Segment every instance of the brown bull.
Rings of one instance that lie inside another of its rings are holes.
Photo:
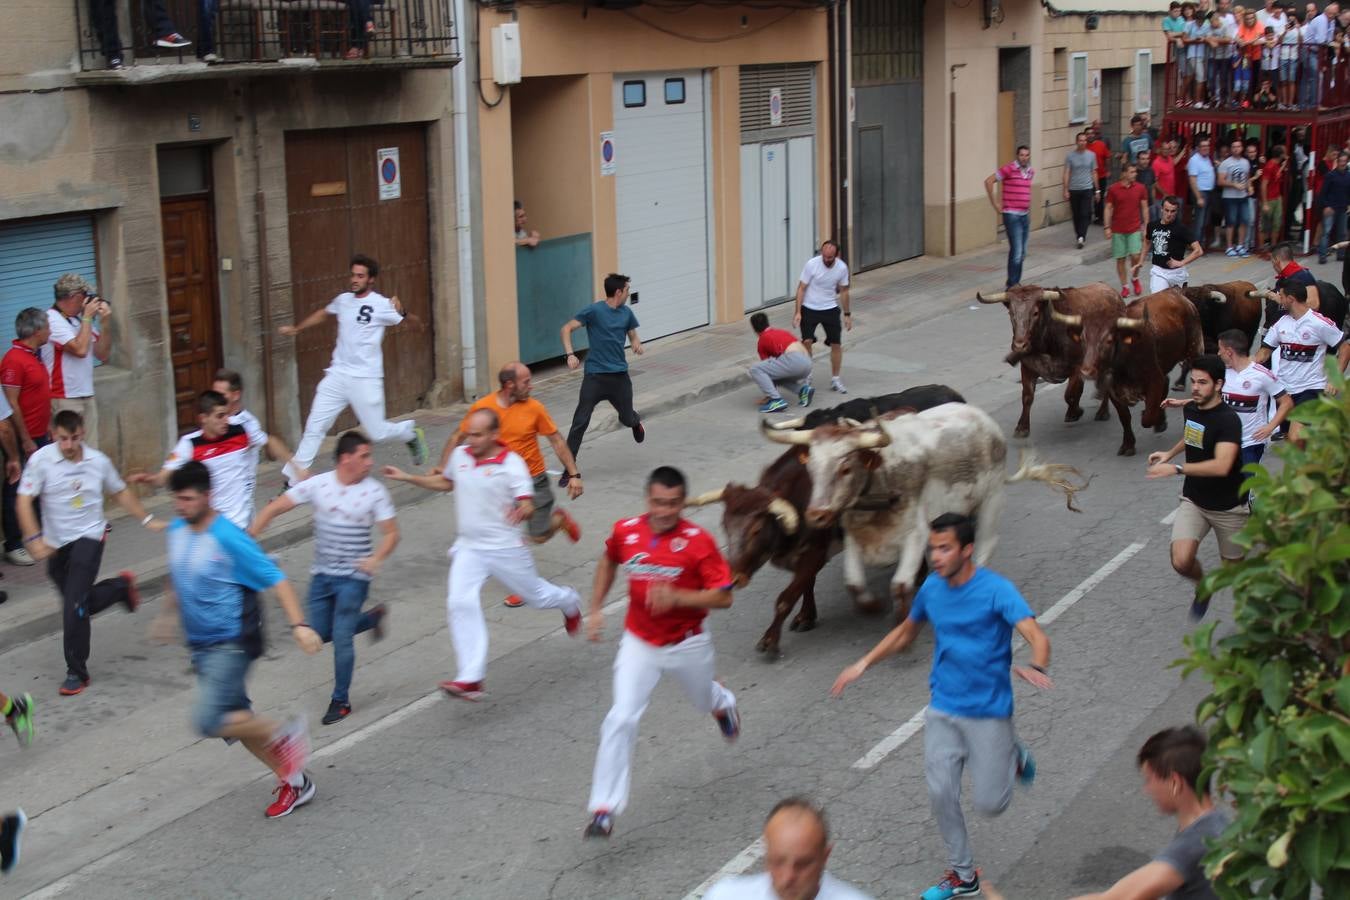
[[[1117,455],[1135,455],[1135,440],[1127,407],[1143,400],[1141,427],[1166,431],[1166,419],[1161,404],[1167,393],[1169,372],[1177,364],[1189,361],[1204,351],[1199,314],[1194,306],[1178,289],[1168,289],[1136,300],[1127,305],[1123,316],[1110,320],[1084,318],[1081,323],[1081,338],[1084,350],[1082,373],[1084,378],[1097,380],[1100,388],[1108,392],[1121,420],[1125,436]]]
[[[1263,293],[1257,291],[1255,285],[1246,281],[1229,282],[1185,287],[1182,292],[1196,308],[1199,314],[1204,344],[1204,353],[1217,353],[1219,334],[1231,329],[1238,329],[1246,334],[1249,349],[1254,340],[1263,316]],[[1183,363],[1177,380],[1173,385],[1173,390],[1184,390],[1189,366]]]
[[[1004,292],[976,297],[983,303],[1003,303],[1007,309],[1012,327],[1012,347],[1005,360],[1011,365],[1020,365],[1022,389],[1022,413],[1014,432],[1014,437],[1027,437],[1030,429],[1030,413],[1038,380],[1054,383],[1067,382],[1065,422],[1075,422],[1084,415],[1080,403],[1084,385],[1080,370],[1084,351],[1068,323],[1087,317],[1116,318],[1124,314],[1124,305],[1117,291],[1100,282],[1075,288],[1047,289],[1032,285],[1017,285]],[[1107,399],[1104,394],[1095,419],[1107,419]]]

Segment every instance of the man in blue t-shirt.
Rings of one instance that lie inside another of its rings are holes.
[[[624,353],[625,340],[631,341],[634,354],[642,356],[643,350],[637,331],[638,321],[628,304],[630,278],[611,272],[604,280],[605,299],[594,303],[579,312],[561,328],[561,338],[569,368],[576,370],[581,364],[572,348],[571,333],[585,326],[589,346],[579,398],[567,439],[567,445],[575,460],[595,406],[602,400],[608,401],[616,410],[621,424],[631,428],[635,442],[643,443],[646,431],[633,407],[633,390]],[[559,481],[559,487],[566,487],[572,477],[564,472]]]
[[[922,894],[922,900],[935,900],[978,895],[981,890],[960,805],[960,787],[964,768],[971,767],[975,810],[990,816],[1001,814],[1010,802],[1014,777],[1028,786],[1035,778],[1035,763],[1029,750],[1017,740],[1012,721],[1013,697],[1010,672],[1039,688],[1053,687],[1047,673],[1051,645],[1025,600],[1006,578],[973,564],[975,523],[967,516],[948,512],[930,523],[929,554],[932,571],[916,595],[909,616],[860,660],[842,671],[831,690],[836,697],[873,664],[910,646],[926,621],[932,622],[935,644],[930,680],[931,698],[925,718],[925,769],[931,805],[949,855],[949,867],[942,879]],[[1032,662],[1027,666],[1011,666],[1011,638],[1014,628],[1031,646]]]
[[[169,479],[178,518],[168,528],[168,560],[171,589],[165,593],[163,608],[152,626],[151,637],[164,642],[174,639],[178,618],[191,653],[199,689],[192,719],[201,735],[239,742],[278,775],[277,798],[265,811],[268,818],[282,817],[312,799],[316,787],[304,770],[308,755],[308,737],[303,717],[282,724],[254,713],[244,684],[250,664],[261,654],[261,616],[256,593],[273,587],[291,627],[292,636],[306,653],[318,653],[323,643],[304,620],[296,594],[285,576],[246,533],[211,508],[211,475],[203,463],[193,460],[172,472]]]

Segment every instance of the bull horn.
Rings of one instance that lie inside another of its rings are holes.
[[[774,515],[785,533],[789,535],[795,535],[799,526],[799,518],[796,510],[789,502],[782,498],[776,497],[768,504],[768,511]]]
[[[879,429],[875,431],[869,431],[859,436],[859,440],[858,445],[860,449],[872,449],[883,448],[889,446],[891,442],[891,436],[884,430]]]
[[[1226,303],[1227,299],[1226,295],[1218,291],[1210,291],[1210,298],[1214,301],[1221,304]]]
[[[1061,299],[1061,292],[1057,290],[1043,290],[1042,295],[1042,302],[1052,302]]]
[[[1069,327],[1081,327],[1082,323],[1082,316],[1078,315],[1062,314],[1056,310],[1053,302],[1050,302],[1048,306],[1051,318],[1055,321]],[[1047,294],[1052,293],[1058,292],[1046,292]]]
[[[1118,317],[1115,322],[1116,328],[1139,331],[1143,329],[1145,323],[1144,319],[1131,318],[1127,317]]]
[[[771,423],[768,427],[774,430],[786,431],[795,429],[803,425],[806,420],[805,415],[788,420]]]
[[[861,428],[864,424],[860,421],[852,418],[842,417],[837,420],[838,424],[844,425],[853,428]]]
[[[1245,292],[1245,297],[1252,299],[1260,299],[1265,296],[1265,292],[1258,290],[1252,290]]]
[[[1261,296],[1265,299],[1273,301],[1278,301],[1278,293],[1270,290],[1266,290],[1261,292]]]
[[[686,506],[699,507],[719,502],[721,502],[726,488],[725,487],[704,493],[687,501]]]
[[[767,421],[761,420],[761,434],[772,442],[787,445],[810,445],[812,439],[813,431],[802,431],[798,430],[788,431],[777,431]]]
[[[1007,292],[1000,292],[988,295],[983,295],[977,291],[977,300],[982,303],[988,304],[1003,303],[1007,301]]]

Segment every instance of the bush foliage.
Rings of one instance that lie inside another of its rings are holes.
[[[1200,587],[1205,596],[1228,587],[1235,597],[1233,633],[1214,641],[1215,622],[1200,628],[1186,640],[1191,655],[1181,662],[1186,672],[1203,671],[1213,688],[1196,713],[1211,734],[1207,768],[1224,799],[1235,803],[1233,822],[1205,859],[1218,893],[1224,898],[1304,898],[1318,885],[1325,898],[1350,898],[1350,403],[1344,378],[1334,371],[1331,379],[1340,393],[1300,406],[1292,418],[1305,423],[1303,448],[1286,443],[1279,452],[1285,463],[1277,475],[1250,465],[1253,513],[1241,539],[1251,549],[1246,560],[1211,572]]]

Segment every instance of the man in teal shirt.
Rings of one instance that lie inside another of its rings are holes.
[[[610,273],[604,280],[605,299],[593,303],[578,313],[561,328],[561,337],[569,368],[574,370],[582,365],[572,348],[571,333],[582,326],[586,328],[589,346],[579,398],[567,439],[567,444],[575,460],[595,406],[605,399],[616,409],[621,424],[631,429],[636,443],[644,442],[645,430],[633,406],[633,389],[624,352],[625,339],[630,340],[635,355],[642,355],[643,349],[637,332],[638,320],[627,303],[630,289],[628,276]],[[560,487],[566,487],[571,478],[565,471],[559,482]]]

